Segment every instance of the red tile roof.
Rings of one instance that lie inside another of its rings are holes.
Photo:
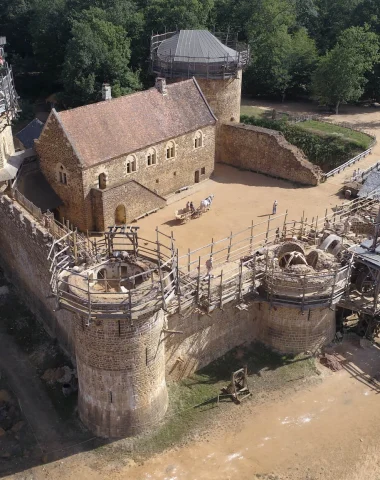
[[[216,119],[203,96],[195,79],[191,79],[167,85],[167,94],[163,95],[155,88],[125,96],[61,112],[54,112],[80,160],[87,168],[107,160],[127,154],[215,123]]]

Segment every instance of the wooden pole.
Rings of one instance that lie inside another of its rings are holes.
[[[190,252],[191,252],[189,247],[188,250],[188,272],[190,272]]]
[[[200,287],[200,283],[201,265],[201,258],[199,255],[199,260],[197,270],[198,268],[197,283],[196,296],[196,300],[197,304],[199,303],[199,299],[200,297],[199,293]]]
[[[239,281],[238,298],[240,302],[242,299],[242,291],[243,273],[243,264],[240,260],[239,267]]]
[[[252,254],[253,237],[253,233],[254,223],[252,219],[251,223],[250,232],[250,254]]]
[[[221,271],[220,280],[220,309],[223,309],[223,270]]]
[[[229,243],[227,257],[227,262],[228,262],[230,258],[230,254],[232,245],[232,230],[229,238]]]
[[[286,238],[286,225],[288,213],[288,210],[286,210],[284,219],[283,228],[283,238]]]
[[[208,279],[208,313],[210,312],[211,296],[211,274],[209,274]]]
[[[76,228],[74,232],[73,230],[73,249],[75,262],[76,264],[78,260],[78,256],[77,239],[77,230]]]
[[[269,230],[271,219],[271,215],[269,215],[268,220],[267,226],[266,237],[266,242],[264,243],[267,243],[269,234]]]
[[[213,255],[214,244],[214,240],[212,237],[212,240],[210,248],[210,255]]]

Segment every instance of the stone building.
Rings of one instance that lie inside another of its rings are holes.
[[[81,230],[103,230],[112,225],[128,223],[147,212],[160,208],[166,204],[165,196],[210,177],[214,168],[216,119],[196,80],[192,79],[167,86],[164,79],[157,78],[155,88],[110,100],[109,86],[105,86],[102,102],[62,112],[53,109],[35,146],[39,157],[41,170],[63,203],[56,213],[60,219],[68,219]]]

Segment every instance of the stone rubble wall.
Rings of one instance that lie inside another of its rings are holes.
[[[250,125],[228,123],[221,126],[219,142],[221,145],[219,161],[238,168],[249,170],[301,184],[314,186],[318,184],[322,175],[321,169],[310,162],[299,149],[288,142],[280,132]]]
[[[56,311],[56,301],[50,292],[50,279],[51,275],[49,271],[50,264],[47,258],[50,249],[51,239],[48,232],[20,205],[4,194],[0,198],[0,265],[8,277],[32,312],[41,321],[48,332],[53,338],[57,338],[65,351],[73,357],[74,353],[74,326],[71,313],[61,309]]]

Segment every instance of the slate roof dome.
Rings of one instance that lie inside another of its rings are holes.
[[[235,76],[238,70],[248,64],[249,54],[247,46],[238,43],[235,37],[230,38],[230,45],[226,45],[219,39],[207,30],[182,30],[175,32],[153,36],[151,42],[151,50],[152,72],[164,77],[175,77],[188,78],[193,76],[204,78],[229,78]]]

